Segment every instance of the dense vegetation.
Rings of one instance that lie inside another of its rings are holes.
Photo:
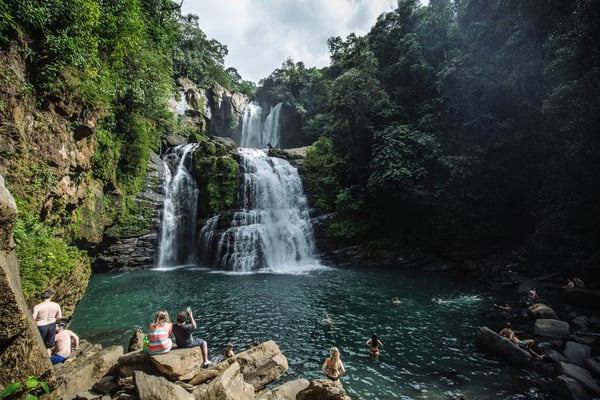
[[[150,148],[158,152],[161,134],[180,132],[182,128],[167,110],[167,102],[176,87],[177,78],[188,78],[208,88],[217,85],[251,94],[255,88],[253,84],[243,81],[235,69],[225,69],[223,63],[228,48],[214,40],[209,40],[197,24],[197,16],[181,16],[178,4],[169,0],[111,0],[99,2],[84,0],[0,0],[0,45],[5,56],[14,48],[25,61],[26,75],[18,94],[24,104],[32,103],[31,112],[50,112],[59,104],[74,104],[81,109],[81,120],[70,121],[73,132],[89,116],[98,116],[97,143],[90,172],[76,171],[71,179],[99,182],[106,194],[104,207],[110,215],[103,217],[89,210],[69,210],[54,200],[51,215],[40,213],[44,199],[57,183],[57,177],[43,159],[37,164],[10,168],[6,177],[7,185],[19,204],[19,216],[15,236],[26,298],[31,299],[48,286],[54,287],[86,260],[86,255],[70,244],[76,242],[86,223],[102,224],[109,220],[110,225],[105,233],[117,237],[142,232],[150,218],[138,218],[141,212],[131,198],[143,185]],[[14,84],[17,79],[3,70],[0,74],[3,86]],[[27,160],[26,154],[5,154],[2,148],[2,157]],[[0,101],[0,112],[11,115],[3,97]],[[22,150],[33,144],[23,137]]]
[[[587,253],[586,262],[593,263],[594,243],[600,243],[600,141],[597,130],[600,120],[600,24],[600,3],[586,0],[534,2],[429,0],[429,7],[422,7],[417,0],[399,0],[397,10],[381,15],[366,37],[330,38],[331,65],[319,71],[289,60],[264,81],[258,90],[257,98],[288,102],[303,113],[303,130],[320,139],[313,145],[306,163],[307,188],[312,195],[314,205],[338,215],[328,229],[331,236],[353,241],[388,238],[387,244],[416,244],[435,249],[528,243],[545,252]]]

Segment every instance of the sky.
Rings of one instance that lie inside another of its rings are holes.
[[[209,39],[215,39],[228,48],[228,55],[225,60],[225,68],[235,67],[243,79],[257,83],[278,68],[290,57],[294,62],[302,61],[307,68],[314,67],[321,68],[329,65],[329,54],[327,46],[327,38],[338,35],[344,40],[351,32],[361,36],[369,32],[380,14],[394,10],[398,0],[183,0],[182,14],[196,14],[199,18],[199,26]]]

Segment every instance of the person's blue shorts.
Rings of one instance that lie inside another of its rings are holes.
[[[52,355],[50,358],[52,364],[63,363],[69,358],[67,357],[63,357],[59,355]]]

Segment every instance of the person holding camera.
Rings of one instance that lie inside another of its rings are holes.
[[[205,368],[212,364],[208,357],[208,353],[207,342],[202,339],[193,337],[192,333],[197,327],[197,325],[190,307],[188,307],[186,311],[182,311],[178,312],[175,326],[174,324],[172,330],[176,340],[177,347],[182,348],[188,348],[200,346],[203,358],[203,363],[202,367]]]

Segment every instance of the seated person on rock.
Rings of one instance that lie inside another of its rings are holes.
[[[68,359],[71,354],[71,351],[76,351],[79,346],[79,337],[72,331],[65,329],[66,325],[64,321],[59,321],[56,326],[55,343],[52,355],[50,357],[52,364],[63,363]]]
[[[507,338],[521,348],[527,351],[534,356],[540,360],[544,355],[537,354],[532,348],[535,342],[533,339],[521,340],[517,338],[515,333],[512,329],[510,322],[506,322],[505,326],[499,333],[499,335]]]
[[[200,346],[204,362],[202,367],[206,367],[212,364],[208,357],[207,343],[203,340],[192,336],[192,332],[197,328],[197,325],[190,307],[188,307],[186,311],[181,311],[177,314],[176,323],[173,327],[173,333],[176,339],[177,348],[188,348]],[[186,322],[189,316],[190,322]]]
[[[163,354],[169,352],[172,346],[171,335],[173,327],[167,311],[162,310],[157,312],[157,313],[149,328],[149,346],[148,348],[149,354],[154,355]]]

